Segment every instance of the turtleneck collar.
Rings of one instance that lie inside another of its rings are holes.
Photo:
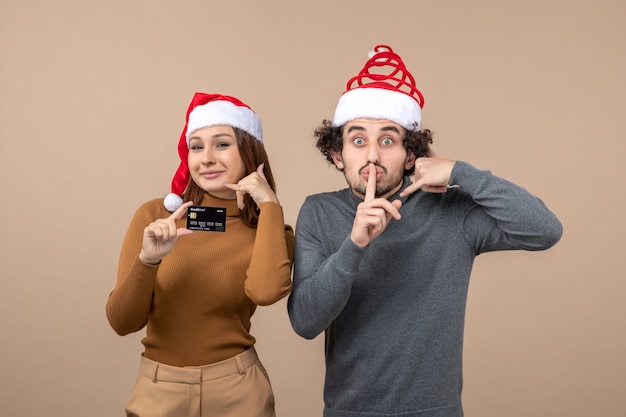
[[[237,205],[237,199],[222,199],[205,192],[201,203],[196,205],[216,207],[225,207],[227,211],[226,213],[227,217],[239,217],[240,211]]]

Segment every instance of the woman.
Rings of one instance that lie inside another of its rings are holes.
[[[284,223],[283,212],[275,193],[275,185],[263,143],[260,119],[248,106],[234,97],[196,92],[187,112],[187,121],[178,145],[181,162],[172,182],[172,193],[165,198],[151,200],[139,207],[130,224],[122,247],[116,285],[108,299],[105,312],[112,327],[121,336],[146,328],[138,380],[125,409],[127,416],[274,416],[274,399],[269,379],[254,349],[255,338],[250,334],[251,318],[257,305],[269,305],[288,295],[291,289],[291,272],[293,256],[293,229]],[[226,209],[226,224],[211,231],[186,229],[187,211],[193,204]]]

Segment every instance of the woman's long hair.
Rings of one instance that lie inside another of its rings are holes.
[[[264,163],[264,174],[271,189],[276,193],[276,187],[273,175],[271,169],[268,156],[262,143],[252,136],[244,131],[237,128],[233,128],[237,142],[238,149],[244,165],[246,173],[250,173],[255,172],[260,164]],[[254,228],[257,226],[260,211],[253,199],[247,193],[244,197],[244,207],[240,212],[240,217],[247,226]],[[190,176],[186,189],[183,194],[183,202],[190,201],[201,202],[206,192],[196,184]]]

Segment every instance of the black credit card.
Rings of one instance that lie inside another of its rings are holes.
[[[225,232],[226,220],[226,208],[220,207],[198,206],[190,206],[187,211],[187,229],[193,230]]]

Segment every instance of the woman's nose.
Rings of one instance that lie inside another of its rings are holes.
[[[202,164],[207,165],[209,165],[215,163],[215,160],[214,155],[211,149],[207,147],[204,151],[202,157]]]

